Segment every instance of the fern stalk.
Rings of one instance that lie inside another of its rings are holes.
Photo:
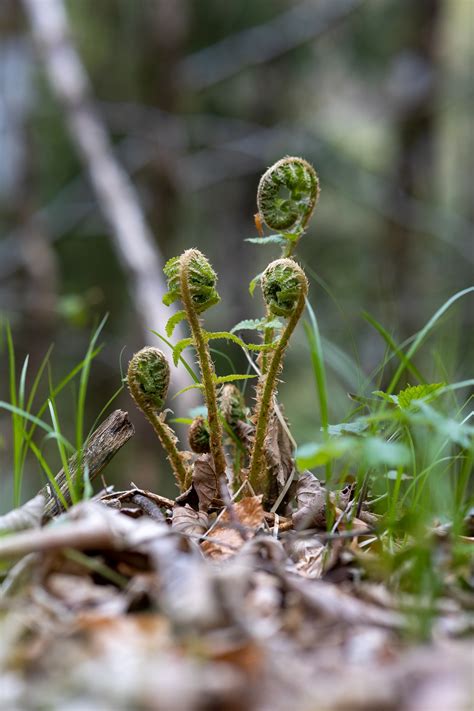
[[[192,260],[200,259],[203,255],[196,250],[186,250],[179,261],[180,268],[179,273],[181,298],[191,331],[201,373],[205,399],[208,412],[207,416],[209,431],[209,445],[211,454],[213,458],[217,479],[225,476],[226,462],[222,442],[222,431],[218,414],[216,390],[214,379],[214,368],[206,338],[202,330],[201,325],[192,296],[190,281],[190,265]]]
[[[291,259],[280,259],[270,264],[265,271],[262,278],[262,286],[269,313],[288,317],[288,322],[281,335],[269,360],[267,369],[262,375],[257,386],[257,403],[255,415],[256,426],[254,442],[252,450],[248,478],[250,483],[256,491],[262,491],[264,483],[264,445],[274,393],[281,368],[284,354],[292,334],[304,310],[308,286],[306,277],[302,269]]]

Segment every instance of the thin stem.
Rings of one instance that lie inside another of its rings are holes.
[[[262,473],[264,466],[264,442],[267,430],[270,410],[277,378],[281,365],[284,353],[293,332],[305,307],[305,292],[303,289],[295,308],[274,350],[267,372],[263,374],[258,386],[259,392],[256,415],[256,426],[254,444],[252,451],[248,478],[250,483],[257,491],[261,489],[260,485]]]
[[[172,431],[161,419],[158,413],[150,409],[143,410],[147,418],[150,422],[158,438],[166,453],[181,492],[185,492],[188,474],[180,453],[177,448]]]
[[[274,328],[265,328],[264,333],[264,346],[272,343],[274,339]],[[267,371],[268,360],[269,358],[269,352],[265,349],[262,353],[262,361],[261,368],[263,374]],[[267,316],[268,320],[271,320],[272,318],[271,314],[268,311]]]
[[[168,363],[163,353],[158,348],[146,347],[134,355],[129,364],[127,376],[127,380],[130,393],[136,404],[151,424],[166,453],[181,492],[185,490],[188,477],[188,471],[182,453],[176,448],[177,438],[174,432],[166,423],[160,413],[165,401],[168,389],[170,373]]]
[[[181,296],[187,319],[191,330],[200,368],[208,413],[207,417],[209,426],[210,438],[210,450],[213,458],[216,475],[218,480],[225,476],[226,462],[222,442],[222,432],[218,414],[216,391],[214,380],[214,369],[210,355],[208,345],[202,331],[200,321],[194,307],[189,286],[189,265],[194,253],[190,250],[180,259],[180,282]]]

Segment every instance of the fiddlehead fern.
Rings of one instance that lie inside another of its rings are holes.
[[[197,416],[190,425],[188,436],[189,444],[192,451],[198,454],[210,453],[210,435],[206,420],[203,416]]]
[[[249,481],[257,491],[263,490],[264,460],[264,442],[269,420],[273,397],[284,354],[290,338],[304,309],[306,296],[308,291],[308,283],[303,270],[293,259],[283,258],[271,263],[262,275],[262,289],[269,316],[282,316],[288,319],[266,367],[259,380],[257,387],[257,402],[255,416],[255,437],[251,455],[249,471]]]
[[[166,452],[179,486],[183,492],[188,475],[182,452],[181,454],[176,447],[177,438],[173,431],[165,422],[163,416],[159,414],[164,405],[168,390],[170,377],[169,365],[163,352],[156,348],[150,347],[145,347],[133,356],[128,366],[127,381],[130,393],[139,409],[143,412],[152,425],[162,445]]]
[[[210,263],[200,251],[193,249],[185,252],[181,256],[170,259],[164,267],[164,272],[168,280],[168,291],[163,300],[164,304],[169,305],[177,300],[181,300],[184,304],[181,280],[182,265],[185,264],[187,277],[186,282],[186,287],[193,310],[196,314],[200,314],[219,302],[220,298],[216,290],[217,276]]]
[[[216,288],[217,276],[206,257],[198,250],[192,249],[184,252],[180,257],[172,259],[165,265],[164,272],[168,279],[168,292],[164,298],[164,303],[169,304],[178,299],[182,302],[188,323],[192,333],[193,343],[197,354],[208,413],[209,444],[214,463],[216,474],[218,479],[225,476],[226,462],[222,442],[222,434],[220,422],[218,416],[214,366],[210,356],[207,337],[201,326],[199,315],[216,303],[220,300]]]
[[[239,421],[245,421],[247,418],[247,410],[243,396],[238,387],[231,383],[230,383],[223,386],[219,395],[219,404],[220,410],[225,420],[230,427],[234,429]]]
[[[301,158],[288,156],[280,160],[270,167],[262,176],[258,187],[257,196],[258,218],[257,227],[263,222],[272,229],[279,231],[290,231],[298,235],[303,232],[313,212],[319,196],[319,181],[315,170],[308,162]]]

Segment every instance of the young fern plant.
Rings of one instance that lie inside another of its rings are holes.
[[[288,257],[292,255],[312,215],[319,197],[319,180],[315,170],[307,161],[298,157],[287,156],[274,164],[263,174],[260,180],[257,192],[257,205],[258,211],[255,216],[255,222],[261,238],[248,240],[260,244],[277,242],[282,245],[282,257]],[[265,238],[263,234],[263,222],[271,229],[276,230],[278,234]]]
[[[265,467],[264,444],[274,397],[285,351],[294,330],[303,312],[308,291],[308,282],[303,270],[293,259],[283,258],[273,262],[267,267],[262,276],[262,289],[267,308],[267,314],[268,318],[279,316],[286,318],[287,322],[268,360],[267,366],[260,376],[257,386],[257,401],[255,413],[255,433],[250,462],[248,478],[250,483],[256,491],[263,491],[265,483]]]
[[[192,451],[197,454],[206,454],[210,452],[210,437],[209,428],[205,418],[201,414],[200,416],[195,417],[191,423],[189,428],[188,437],[189,445]]]
[[[222,440],[222,430],[218,414],[215,370],[210,354],[207,335],[202,326],[200,315],[205,311],[220,301],[216,288],[217,276],[210,263],[202,253],[195,249],[189,249],[181,255],[168,261],[163,270],[168,279],[168,292],[164,298],[164,303],[168,305],[179,299],[182,303],[184,311],[179,313],[179,317],[187,320],[192,336],[191,343],[195,348],[202,379],[202,383],[207,410],[207,418],[209,434],[209,449],[213,459],[217,480],[225,477],[226,462]]]
[[[169,386],[170,376],[170,369],[166,357],[162,351],[153,347],[145,347],[136,353],[132,358],[128,367],[127,382],[130,393],[137,406],[144,414],[151,424],[166,453],[181,492],[185,490],[189,481],[189,474],[183,453],[179,452],[176,445],[177,437],[171,428],[167,425],[161,412],[165,402]]]
[[[257,205],[258,211],[255,216],[255,221],[260,237],[248,241],[259,244],[276,243],[282,246],[282,258],[292,256],[312,216],[320,194],[320,188],[318,176],[312,165],[300,157],[287,156],[269,167],[260,180],[257,191]],[[267,317],[267,324],[263,327],[264,343],[269,344],[274,340],[275,330],[271,323],[271,317]],[[263,350],[260,362],[261,371],[265,374],[269,361],[267,355]],[[263,224],[278,233],[264,238]],[[250,284],[251,294],[262,275],[258,275]]]
[[[280,231],[277,235],[250,241],[282,244],[283,257],[271,263],[259,278],[267,306],[265,318],[241,322],[231,331],[207,332],[202,321],[201,315],[220,300],[216,287],[217,275],[206,257],[198,249],[190,249],[166,263],[164,270],[168,283],[168,291],[162,301],[167,305],[180,301],[183,308],[171,317],[165,327],[167,337],[171,338],[175,326],[182,320],[186,320],[191,334],[173,346],[173,360],[176,366],[185,348],[192,346],[195,350],[202,380],[191,385],[202,389],[207,410],[206,417],[198,416],[190,423],[189,444],[194,453],[200,455],[209,453],[212,459],[217,482],[226,480],[226,446],[232,458],[234,488],[239,486],[248,470],[249,480],[258,494],[267,491],[267,475],[265,441],[273,411],[275,393],[286,347],[304,309],[308,285],[304,272],[291,256],[315,208],[319,193],[319,181],[313,167],[302,158],[286,157],[267,170],[258,186],[256,223],[262,236],[262,224]],[[235,381],[258,376],[245,374],[216,375],[209,344],[214,339],[223,339],[233,342],[248,351],[258,351],[260,368],[255,411],[251,414]],[[165,447],[180,485],[190,479],[182,459],[176,448],[174,435],[168,427],[163,435],[164,422],[155,403],[146,409],[141,405]],[[245,343],[234,331],[246,329],[263,332],[262,343]],[[135,400],[143,399],[143,382]],[[217,388],[223,384],[218,397]]]

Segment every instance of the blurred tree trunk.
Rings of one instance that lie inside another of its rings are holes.
[[[143,22],[142,33],[143,40],[141,60],[143,64],[142,95],[145,104],[157,107],[161,110],[174,115],[181,112],[182,97],[177,79],[178,75],[177,67],[186,50],[186,40],[188,32],[188,14],[189,10],[187,0],[152,0],[145,5],[142,17]],[[162,126],[158,139],[153,148],[153,159],[146,168],[147,187],[151,192],[149,219],[157,235],[167,235],[166,244],[176,242],[169,237],[177,234],[177,216],[179,212],[176,162],[177,154],[172,135],[168,136],[167,131],[174,131],[170,123],[167,128]]]
[[[36,169],[32,144],[30,120],[30,111],[33,104],[32,57],[22,20],[21,7],[13,1],[2,3],[0,15],[0,36],[2,65],[0,72],[3,90],[0,105],[0,122],[3,128],[2,146],[1,151],[3,164],[0,179],[0,199],[6,227],[16,230],[17,239],[14,248],[20,251],[20,266],[14,277],[2,287],[2,307],[15,329],[15,343],[19,362],[29,353],[30,360],[30,372],[34,372],[52,340],[56,317],[57,277],[55,255],[42,225],[32,221],[32,217],[38,206]]]
[[[429,202],[433,200],[433,177],[435,173],[435,156],[436,122],[435,111],[438,78],[437,53],[442,5],[442,0],[408,0],[399,11],[404,14],[405,32],[401,34],[403,40],[395,61],[390,82],[398,119],[395,127],[397,148],[393,183],[397,188],[389,197],[391,211],[403,211],[405,224],[409,224],[412,217],[408,198],[418,198]],[[399,308],[400,341],[421,327],[422,312],[417,308],[419,291],[417,284],[424,279],[423,273],[413,271],[412,263],[423,264],[423,260],[413,260],[417,235],[407,227],[390,222],[388,226],[387,249],[389,282],[388,287]]]

